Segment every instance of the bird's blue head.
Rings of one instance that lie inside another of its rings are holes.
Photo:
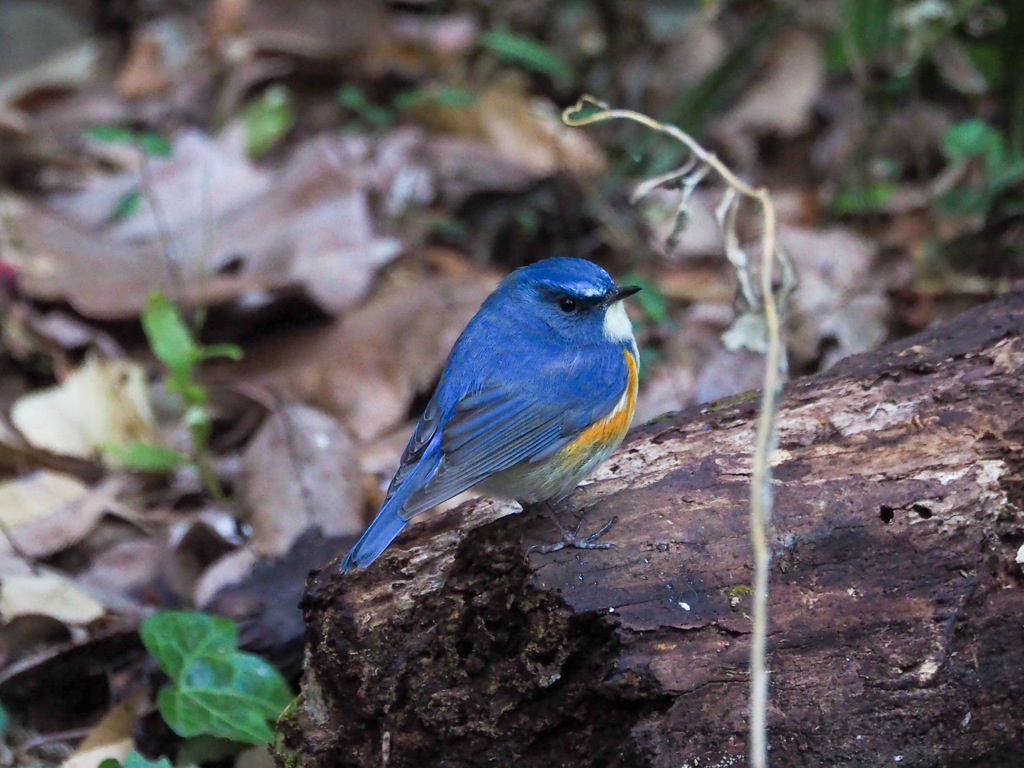
[[[629,346],[634,345],[632,327],[621,300],[641,290],[636,286],[618,286],[604,269],[593,263],[579,258],[555,257],[519,269],[508,276],[496,292],[508,310],[520,313],[520,319],[540,321],[569,342],[580,346],[609,342]]]

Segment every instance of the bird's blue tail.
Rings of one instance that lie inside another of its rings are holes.
[[[407,524],[398,514],[402,504],[398,498],[392,497],[387,502],[345,558],[341,566],[342,573],[368,566],[386,549]]]

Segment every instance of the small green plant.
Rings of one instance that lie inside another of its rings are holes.
[[[204,345],[199,343],[177,307],[167,296],[155,291],[150,296],[140,320],[150,347],[154,354],[168,371],[167,388],[182,397],[184,408],[183,418],[191,439],[191,457],[187,457],[173,448],[146,443],[133,443],[121,448],[108,446],[108,451],[114,459],[133,469],[150,472],[168,472],[191,459],[199,470],[205,488],[215,498],[223,498],[222,489],[209,463],[208,448],[212,428],[211,419],[207,406],[209,397],[206,389],[197,381],[196,374],[201,363],[214,358],[241,359],[242,351],[238,346],[230,344]]]
[[[978,180],[950,190],[936,200],[936,209],[941,213],[954,215],[987,214],[993,207],[997,199],[1013,187],[1024,181],[1024,157],[1015,156],[1008,150],[1006,140],[1002,132],[983,120],[969,119],[950,126],[943,138],[943,152],[949,160],[959,168],[975,162],[979,167]]]
[[[336,96],[339,103],[352,113],[361,122],[371,129],[382,129],[390,127],[398,121],[403,111],[430,106],[437,106],[451,108],[462,108],[472,106],[476,101],[476,95],[473,91],[453,86],[438,84],[415,87],[399,92],[385,104],[377,104],[369,98],[361,87],[349,83],[338,90]]]
[[[272,724],[292,700],[292,693],[281,674],[262,658],[238,650],[238,629],[235,623],[227,619],[196,612],[163,612],[149,618],[142,625],[140,632],[144,645],[171,680],[157,695],[157,705],[162,717],[177,734],[183,737],[211,736],[254,745],[267,744],[273,739]]]
[[[550,77],[555,80],[565,83],[571,82],[574,76],[572,69],[565,61],[543,44],[532,39],[506,30],[495,29],[484,34],[479,42],[485,49],[501,60]]]
[[[265,155],[278,145],[294,126],[295,120],[295,111],[289,91],[285,86],[278,84],[269,87],[257,98],[248,104],[242,112],[242,117],[246,139],[246,149],[249,156],[257,159]]]
[[[145,155],[163,158],[170,157],[173,151],[171,142],[161,135],[146,131],[138,131],[121,126],[109,124],[100,124],[87,129],[82,133],[86,139],[100,144],[125,144],[134,146]],[[115,224],[133,216],[140,210],[143,199],[142,191],[137,186],[127,191],[118,199],[106,220],[106,224]]]
[[[164,136],[148,131],[138,131],[121,126],[108,124],[100,124],[84,130],[84,134],[87,139],[104,144],[128,144],[136,146],[148,155],[159,157],[169,157],[172,153],[172,145]]]

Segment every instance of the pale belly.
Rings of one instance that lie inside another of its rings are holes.
[[[575,461],[566,461],[560,453],[538,463],[523,462],[491,477],[478,487],[488,495],[530,503],[545,501],[558,501],[570,495],[582,480],[608,457],[621,442],[621,437],[618,441],[600,446],[582,456],[577,456]]]
[[[479,485],[480,490],[489,495],[531,503],[543,501],[558,501],[570,495],[576,487],[588,474],[609,457],[625,437],[635,409],[638,386],[638,369],[635,357],[624,350],[628,372],[627,385],[618,404],[610,413],[586,430],[573,442],[549,458],[535,463],[523,462],[492,476]]]

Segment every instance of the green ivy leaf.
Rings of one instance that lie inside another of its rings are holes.
[[[174,731],[185,738],[205,734],[253,744],[266,744],[274,737],[269,721],[275,720],[293,698],[280,673],[266,662],[255,655],[236,652],[221,657],[195,656],[188,661],[176,686],[167,686],[159,692],[157,702],[161,714]]]
[[[146,620],[141,629],[143,642],[173,682],[159,691],[157,702],[161,715],[176,733],[185,738],[206,735],[252,744],[266,744],[274,737],[271,724],[290,702],[292,694],[280,673],[262,658],[237,650],[237,627],[229,620],[200,613],[186,612],[165,612]]]
[[[227,619],[198,612],[178,611],[166,611],[148,618],[141,624],[140,633],[144,645],[157,661],[161,668],[174,682],[178,682],[188,661],[197,656],[213,656],[230,654],[237,649],[238,629],[235,623]]]
[[[261,157],[274,148],[291,129],[295,122],[295,113],[289,91],[282,85],[275,85],[266,89],[260,97],[247,105],[242,114],[243,123],[246,130],[246,148],[249,155],[255,158]]]
[[[537,73],[544,74],[563,81],[571,81],[574,73],[567,63],[542,44],[532,39],[503,30],[490,30],[480,39],[483,47],[504,61],[522,66]]]
[[[111,444],[104,446],[105,452],[117,463],[129,469],[137,471],[158,474],[165,474],[188,462],[187,457],[177,450],[170,447],[151,443],[134,442],[123,446]]]

